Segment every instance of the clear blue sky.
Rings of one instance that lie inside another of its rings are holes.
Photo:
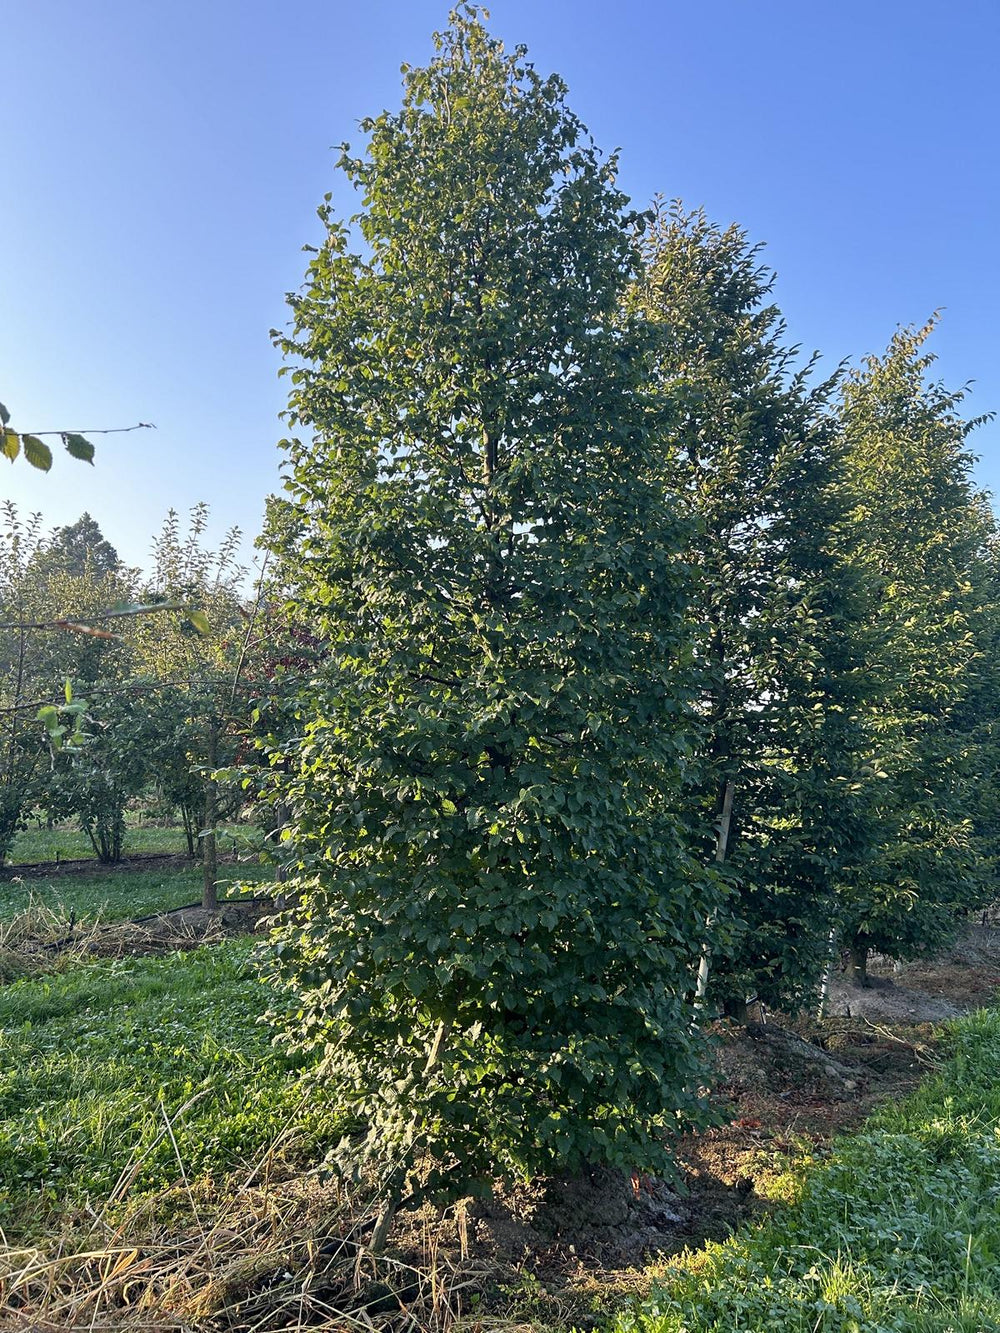
[[[199,0],[0,0],[3,53],[3,132],[0,136],[0,395],[24,429],[157,423],[158,431],[98,438],[94,470],[60,452],[47,478],[2,464],[0,491],[57,525],[89,509],[127,560],[141,564],[166,510],[208,500],[220,530],[233,522],[256,532],[266,492],[276,489],[283,389],[267,330],[285,320],[283,299],[305,270],[301,244],[317,240],[316,204],[330,187],[347,213],[354,203],[334,177],[332,144],[358,139],[357,120],[398,102],[400,62],[423,63],[449,5],[428,0]],[[639,204],[659,192],[743,225],[779,273],[778,295],[794,340],[822,351],[828,365],[884,347],[894,327],[946,308],[935,342],[942,377],[953,384],[976,380],[970,413],[1000,408],[1000,142],[997,106],[1000,4],[987,0],[618,0],[494,0],[490,27],[509,43],[526,42],[538,69],[563,74],[575,109],[602,146],[622,148],[622,182]],[[1000,491],[1000,427],[993,423],[975,436],[982,481]]]

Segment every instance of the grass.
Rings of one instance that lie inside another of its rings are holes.
[[[272,997],[250,963],[251,941],[228,941],[188,953],[85,964],[60,975],[22,981],[0,990],[0,1222],[7,1237],[32,1235],[69,1207],[92,1201],[103,1207],[128,1193],[131,1200],[181,1181],[195,1186],[202,1177],[217,1177],[250,1161],[295,1123],[298,1146],[315,1148],[323,1135],[321,1110],[314,1094],[303,1107],[302,1070],[271,1042],[271,1032],[259,1021]]]
[[[97,859],[87,834],[75,826],[60,824],[51,828],[33,824],[16,835],[8,860],[9,865],[31,865],[47,862],[83,859]],[[182,855],[187,854],[187,844],[183,828],[179,826],[165,827],[129,823],[125,843],[125,856],[146,853],[168,853]],[[219,851],[229,852],[236,848],[244,850],[257,835],[256,829],[240,825],[225,825],[218,830]]]
[[[61,876],[0,880],[0,921],[9,920],[28,909],[32,902],[61,915],[75,914],[78,920],[100,918],[105,921],[127,920],[201,901],[202,871],[196,866],[189,868],[166,868],[146,870],[109,871]],[[230,886],[240,882],[268,880],[271,868],[252,863],[220,864],[219,890],[220,898],[236,892]]]
[[[773,1329],[801,1333],[977,1333],[1000,1325],[1000,1011],[980,1011],[949,1026],[950,1057],[942,1070],[902,1104],[888,1104],[869,1121],[864,1132],[841,1142],[829,1162],[805,1166],[796,1201],[756,1229],[680,1259],[656,1294],[636,1311],[617,1317],[613,1333],[750,1333]]]
[[[314,1276],[317,1317],[334,1285],[350,1300],[359,1254],[338,1239],[359,1223],[353,1202],[301,1167],[315,1162],[345,1127],[329,1122],[307,1070],[275,1046],[260,1019],[272,997],[251,966],[252,941],[240,939],[182,954],[76,965],[62,974],[18,982],[0,991],[0,1227],[11,1263],[0,1267],[0,1318],[9,1292],[32,1314],[25,1327],[48,1327],[40,1315],[60,1302],[81,1318],[58,1326],[89,1326],[114,1276],[116,1301],[136,1301],[136,1328],[154,1307],[178,1320],[163,1327],[201,1327],[209,1316],[282,1299],[301,1313],[305,1278],[319,1255],[331,1253],[338,1279]],[[789,1202],[756,1228],[663,1265],[654,1295],[616,1318],[608,1333],[981,1333],[1000,1324],[1000,1011],[983,1011],[950,1025],[942,1069],[902,1104],[888,1104],[823,1160],[804,1161],[788,1185]],[[511,1296],[520,1327],[541,1328],[548,1317],[526,1279]],[[434,1266],[406,1283],[430,1282],[429,1310],[445,1288]],[[456,1272],[454,1282],[474,1292],[483,1274]],[[593,1297],[608,1309],[609,1286]]]

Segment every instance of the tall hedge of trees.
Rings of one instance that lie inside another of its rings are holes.
[[[673,205],[634,214],[605,158],[567,105],[565,87],[492,38],[474,7],[458,8],[426,68],[405,69],[402,107],[362,123],[367,145],[339,161],[359,211],[345,221],[328,194],[320,210],[323,233],[279,343],[292,375],[284,498],[269,505],[270,585],[251,606],[230,543],[210,552],[198,509],[186,534],[173,516],[157,543],[152,577],[127,570],[88,516],[50,539],[8,505],[0,518],[0,855],[33,808],[77,817],[104,856],[120,855],[126,803],[153,780],[185,811],[191,845],[206,850],[206,903],[214,892],[211,833],[220,810],[219,770],[242,763],[287,884],[272,957],[287,1037],[322,1051],[332,1109],[358,1127],[343,1143],[344,1164],[377,1163],[385,1175],[378,1243],[401,1199],[469,1189],[491,1177],[599,1165],[669,1171],[671,1133],[705,1121],[706,1027],[719,1014],[741,1021],[754,1001],[790,1010],[812,1003],[831,955],[843,950],[860,985],[872,951],[900,960],[933,950],[994,893],[998,847],[1000,544],[988,498],[974,488],[962,394],[933,381],[928,327],[898,330],[885,353],[824,381],[788,342],[768,271],[744,233]],[[38,633],[31,626],[141,597],[204,605],[201,624],[135,618],[113,639]],[[85,696],[86,731],[57,727],[64,676]]]
[[[688,614],[699,666],[699,719],[695,765],[701,829],[727,817],[726,865],[734,891],[728,940],[720,927],[712,988],[729,1013],[743,1015],[748,999],[787,1007],[814,989],[829,952],[823,924],[831,919],[844,855],[857,835],[849,781],[855,763],[859,589],[837,539],[844,512],[841,444],[829,405],[833,382],[810,383],[810,364],[800,369],[770,295],[774,279],[738,227],[720,228],[678,206],[657,209],[642,236],[643,270],[632,300],[652,324],[655,337],[654,383],[662,405],[662,485],[692,517],[691,557],[696,575]],[[717,838],[701,836],[702,856],[712,855]]]
[[[307,438],[288,440],[291,495],[302,539],[284,563],[296,612],[325,643],[328,655],[303,686],[284,802],[292,807],[299,896],[283,927],[280,973],[302,993],[308,1017],[296,1038],[326,1047],[330,1096],[369,1126],[369,1147],[391,1160],[400,1184],[434,1152],[433,1182],[466,1184],[500,1167],[530,1173],[591,1161],[666,1167],[666,1130],[698,1116],[701,1060],[687,995],[706,920],[718,907],[714,878],[688,850],[680,821],[691,724],[693,644],[687,619],[689,526],[659,482],[655,407],[647,382],[651,346],[643,321],[622,318],[623,299],[638,262],[613,158],[603,159],[564,102],[564,88],[491,39],[477,21],[460,19],[441,39],[430,67],[406,72],[403,110],[366,123],[368,153],[340,161],[362,198],[355,243],[325,204],[326,240],[294,305],[295,330],[282,344],[299,363],[289,410]]]
[[[275,338],[291,362],[287,498],[271,544],[291,621],[312,647],[267,739],[293,897],[279,928],[275,972],[299,998],[291,1038],[324,1049],[334,1100],[368,1129],[344,1150],[385,1164],[389,1199],[488,1175],[601,1162],[663,1170],[670,1128],[698,1121],[704,1020],[720,1011],[741,1019],[752,1001],[792,1009],[813,1001],[832,950],[849,950],[860,982],[869,950],[906,958],[933,947],[991,889],[997,824],[995,727],[981,715],[995,700],[996,542],[987,507],[971,486],[959,396],[929,382],[923,331],[900,330],[885,357],[822,381],[787,340],[768,272],[744,234],[673,206],[634,216],[615,183],[617,160],[601,156],[565,103],[565,88],[492,39],[474,8],[458,9],[426,69],[405,69],[403,108],[363,123],[367,147],[339,163],[361,209],[344,222],[328,196],[319,212],[325,235],[292,306],[293,331]]]
[[[980,503],[969,478],[972,459],[964,445],[971,425],[958,415],[963,396],[926,379],[933,359],[924,349],[932,324],[919,330],[899,329],[884,356],[873,356],[844,382],[839,414],[846,448],[849,552],[870,580],[867,669],[873,694],[865,719],[865,797],[869,838],[864,857],[842,880],[840,898],[841,929],[858,979],[863,979],[869,951],[909,959],[952,938],[962,910],[976,906],[988,888],[981,882],[974,834],[978,760],[974,729],[984,720],[970,715],[966,704],[985,685],[980,662],[993,607]]]

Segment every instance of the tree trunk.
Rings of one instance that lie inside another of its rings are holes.
[[[98,861],[101,862],[102,858],[101,846],[95,833],[93,824],[81,820],[81,824],[89,839],[93,850]]]
[[[836,960],[836,930],[834,927],[829,934],[829,953],[828,962],[823,974],[817,1008],[817,1018],[821,1020],[825,1018],[829,995],[829,991]]]
[[[869,950],[867,945],[855,940],[850,947],[850,960],[848,972],[848,978],[850,985],[857,987],[863,987],[867,985],[867,963]]]
[[[717,864],[723,864],[726,859],[731,821],[734,788],[732,782],[727,780],[724,785],[721,802],[721,811],[717,837],[715,860]],[[710,971],[710,944],[708,936],[713,924],[710,916],[706,921],[706,938],[703,944],[696,982],[696,1008],[700,1008],[706,994]]]
[[[213,717],[209,722],[207,733],[207,760],[208,772],[205,779],[204,792],[204,812],[202,838],[203,876],[203,907],[209,911],[218,911],[216,830],[217,812],[217,788],[213,773],[218,763],[218,721]]]

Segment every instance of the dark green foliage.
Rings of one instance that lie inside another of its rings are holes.
[[[977,691],[982,704],[994,696],[995,595],[988,580],[988,532],[969,477],[972,459],[964,444],[972,425],[957,414],[963,397],[925,379],[933,358],[922,349],[932,325],[920,330],[899,330],[884,358],[872,357],[844,385],[842,415],[852,508],[849,527],[851,558],[871,583],[866,670],[875,690],[865,740],[868,769],[864,790],[870,845],[843,886],[844,939],[862,957],[869,948],[903,959],[939,947],[953,935],[962,910],[979,902],[984,887],[973,817],[983,751],[977,749],[977,730],[986,720],[969,712]]]
[[[967,812],[971,819],[977,873],[987,898],[991,898],[1000,865],[1000,673],[997,668],[1000,661],[1000,537],[988,494],[977,496],[979,542],[970,573],[972,600],[970,618],[976,650],[968,689],[955,714],[956,729],[965,734],[969,748],[970,770]]]
[[[563,101],[563,85],[502,50],[469,10],[456,12],[429,68],[406,71],[403,111],[366,122],[368,153],[340,164],[362,195],[359,254],[328,203],[320,210],[328,235],[293,306],[296,332],[280,344],[297,362],[289,418],[314,438],[287,442],[297,541],[284,569],[303,623],[326,652],[300,697],[299,744],[273,757],[292,772],[278,796],[289,806],[301,904],[285,918],[277,968],[302,997],[296,1040],[327,1046],[328,1085],[344,1110],[363,1115],[382,1159],[406,1164],[427,1148],[437,1161],[431,1184],[599,1161],[667,1169],[664,1131],[699,1115],[700,1049],[687,996],[715,889],[688,852],[675,814],[690,738],[685,528],[653,477],[659,440],[651,426],[642,331],[619,312],[635,263],[612,159],[602,160]]]
[[[663,484],[697,521],[691,557],[697,573],[689,614],[699,639],[700,696],[699,783],[692,812],[703,858],[715,853],[715,835],[705,833],[720,816],[727,782],[734,794],[726,865],[737,893],[729,906],[735,928],[727,947],[725,917],[715,927],[723,949],[713,965],[711,996],[739,1013],[748,997],[792,1008],[815,986],[825,961],[839,863],[858,835],[849,786],[856,736],[859,652],[853,629],[859,589],[835,549],[842,504],[836,486],[840,466],[836,439],[825,408],[832,384],[808,385],[808,369],[795,371],[796,349],[784,346],[784,324],[769,298],[773,279],[740,229],[714,227],[701,213],[685,214],[678,205],[658,211],[644,238],[645,271],[631,301],[654,322],[657,336],[656,372],[667,439],[677,447],[664,451]]]
[[[98,577],[120,571],[122,563],[116,551],[104,537],[98,523],[85,511],[75,523],[55,530],[39,558],[51,572],[59,572],[73,576],[81,576],[90,573]]]

